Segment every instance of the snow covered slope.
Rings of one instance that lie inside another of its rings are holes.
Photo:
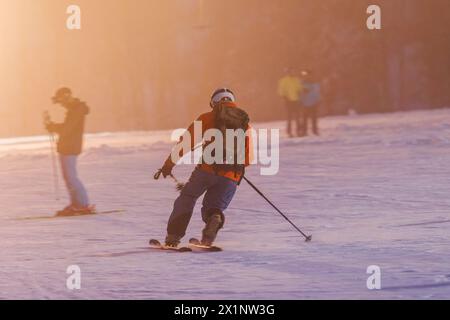
[[[145,250],[150,237],[163,238],[166,224],[176,193],[172,181],[153,181],[153,175],[170,151],[169,132],[118,133],[89,135],[86,142],[87,150],[80,160],[80,172],[94,201],[100,210],[127,209],[127,213],[43,221],[16,221],[20,217],[50,214],[65,205],[65,191],[60,192],[64,200],[55,201],[51,176],[51,162],[46,137],[0,140],[0,175],[2,190],[0,197],[0,298],[124,299],[254,299],[307,299],[318,298],[345,299],[426,298],[450,299],[450,109],[390,114],[327,118],[322,121],[322,136],[290,140],[283,137],[281,143],[281,165],[279,174],[271,177],[259,176],[257,168],[250,169],[247,176],[258,186],[295,222],[314,237],[309,245],[244,182],[227,213],[227,223],[218,240],[225,252],[208,254],[177,254]],[[70,292],[66,287],[68,265],[79,265],[82,272],[82,290]],[[378,264],[382,273],[382,290],[368,290],[366,268]],[[202,226],[198,206],[186,236],[199,236]],[[192,167],[178,167],[174,173],[186,180]],[[285,123],[267,123],[256,127],[282,127]]]

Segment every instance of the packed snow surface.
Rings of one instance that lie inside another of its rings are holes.
[[[220,233],[217,244],[225,249],[219,253],[172,253],[147,250],[149,238],[163,239],[167,220],[177,195],[173,181],[152,179],[171,149],[170,131],[90,134],[86,138],[86,150],[79,160],[79,172],[99,210],[126,209],[125,213],[47,220],[16,220],[23,217],[49,215],[66,205],[66,193],[60,180],[60,201],[55,200],[49,144],[46,137],[38,137],[0,140],[0,173],[2,188],[0,195],[0,299],[39,299],[349,299],[407,299],[450,299],[450,109],[443,110],[326,118],[321,121],[322,136],[290,139],[282,134],[280,144],[280,170],[276,176],[260,176],[258,165],[251,168],[246,175],[305,232],[313,235],[313,242],[305,243],[299,234],[244,182],[227,212],[226,228]],[[71,264],[81,267],[81,290],[70,291],[66,288],[67,269]],[[367,268],[373,264],[381,268],[381,290],[367,290]],[[199,236],[202,228],[199,201],[186,237]],[[176,167],[174,172],[180,180],[187,180],[193,166]],[[284,122],[256,124],[260,128],[283,128]]]

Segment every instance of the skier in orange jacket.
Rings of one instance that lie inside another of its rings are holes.
[[[219,129],[223,134],[227,130],[233,129],[236,133],[240,128],[246,137],[240,141],[245,141],[245,145],[241,144],[241,148],[235,144],[232,161],[227,161],[226,157],[222,163],[203,161],[196,167],[188,182],[181,191],[180,195],[175,201],[173,210],[168,223],[165,245],[169,247],[177,247],[185,233],[193,213],[194,207],[198,198],[204,194],[202,213],[202,218],[206,225],[203,230],[201,244],[211,246],[215,239],[219,230],[223,227],[225,220],[224,212],[229,205],[245,172],[245,167],[251,163],[251,142],[249,118],[246,112],[236,106],[235,96],[231,90],[225,88],[216,90],[212,95],[210,105],[213,110],[199,116],[196,121],[201,122],[201,135],[195,132],[195,128],[199,126],[195,122],[191,124],[178,143],[178,145],[185,143],[186,139],[190,139],[190,152],[201,143],[205,149],[212,141],[204,141],[203,136],[210,129]],[[161,172],[164,178],[172,175],[172,171],[176,164],[171,154],[164,163]],[[222,153],[227,156],[225,138],[223,142],[224,148]],[[183,157],[185,152],[181,151],[177,156]],[[201,141],[197,141],[197,137],[201,137]],[[205,160],[205,152],[202,159]],[[237,161],[240,157],[241,162]]]

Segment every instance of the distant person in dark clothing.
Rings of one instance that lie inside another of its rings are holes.
[[[66,116],[63,123],[55,123],[47,119],[45,125],[47,130],[51,133],[56,133],[59,137],[57,146],[57,150],[59,154],[63,177],[69,192],[71,203],[65,208],[57,213],[58,215],[65,216],[88,214],[95,213],[95,206],[90,205],[86,190],[77,173],[77,159],[82,151],[83,137],[86,117],[89,112],[88,106],[83,102],[72,96],[72,91],[68,88],[60,88],[52,98],[53,104],[59,104],[67,110]]]
[[[303,132],[302,124],[300,120],[301,116],[300,96],[302,92],[303,88],[301,80],[297,76],[293,75],[293,71],[290,67],[285,70],[286,75],[279,80],[278,87],[278,94],[284,99],[287,111],[287,132],[290,137],[294,136],[291,124],[293,120],[296,124],[296,133],[299,137]]]
[[[312,123],[312,130],[315,135],[319,135],[318,122],[318,111],[321,100],[321,85],[314,77],[310,71],[302,71],[303,87],[303,92],[301,97],[301,101],[303,108],[303,132],[302,136],[308,135],[308,123],[310,119]]]

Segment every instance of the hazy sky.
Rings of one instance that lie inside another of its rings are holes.
[[[332,85],[341,96],[348,96],[358,91],[348,81],[352,79],[358,84],[370,80],[371,70],[367,68],[367,60],[373,63],[377,60],[364,54],[382,46],[380,34],[370,33],[365,26],[367,15],[365,11],[370,0],[285,0],[281,1],[241,0],[107,0],[0,0],[0,37],[1,41],[0,62],[0,137],[43,133],[40,116],[44,110],[49,110],[54,118],[61,119],[62,109],[50,104],[50,97],[57,87],[64,85],[72,88],[76,96],[88,102],[92,110],[88,123],[88,131],[131,130],[183,127],[201,112],[208,111],[210,93],[217,87],[228,86],[235,90],[241,104],[247,108],[253,120],[279,119],[284,117],[284,108],[276,94],[276,85],[286,66],[296,67],[298,73],[302,68],[313,68],[324,77],[331,77]],[[66,27],[66,8],[74,2],[81,7],[82,29],[69,31]],[[385,7],[383,15],[391,20],[396,17],[398,11]],[[366,102],[350,97],[356,108]],[[367,82],[363,87],[368,91],[374,84]],[[402,0],[389,1],[402,5]],[[446,4],[440,0],[430,2]],[[388,27],[385,32],[394,32]],[[356,53],[356,59],[349,56]]]

